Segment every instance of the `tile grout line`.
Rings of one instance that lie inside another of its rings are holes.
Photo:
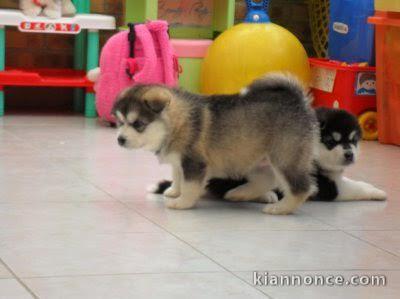
[[[398,259],[400,259],[400,256],[386,249],[380,247],[373,243],[363,239],[355,235],[350,233],[350,232],[338,227],[336,227],[324,221],[318,217],[314,217],[317,219],[321,222],[336,229],[336,231],[339,231],[353,238],[358,240],[375,248],[385,252]],[[311,215],[306,212],[304,212],[308,215]],[[381,230],[384,231],[386,230]]]
[[[236,275],[197,249],[190,244],[182,240],[173,234],[144,215],[136,210],[128,206],[123,202],[119,200],[109,193],[98,186],[90,180],[83,177],[78,173],[71,168],[69,169],[80,178],[84,180],[92,185],[99,190],[106,194],[129,210],[134,210],[138,214],[160,228],[163,231],[167,233],[177,239],[186,244],[197,252],[211,261],[238,279],[244,282],[267,298],[273,299],[271,296],[263,292],[240,277]],[[0,257],[0,262],[7,268],[14,277],[35,299],[40,299],[37,295],[25,285],[23,281],[5,264]],[[29,144],[30,147],[39,153],[40,153],[40,150],[31,144]],[[22,140],[21,138],[10,132],[9,133],[17,139]],[[55,163],[55,158],[51,156],[50,159]]]
[[[13,270],[5,263],[1,257],[0,258],[0,264],[2,264],[9,272],[13,277],[14,279],[18,281],[18,282],[32,297],[36,299],[40,299],[27,285],[23,282],[21,278],[17,276]]]
[[[205,254],[201,251],[176,235],[146,216],[136,209],[127,205],[127,203],[116,198],[111,194],[108,191],[104,190],[96,184],[90,180],[86,178],[82,177],[77,173],[75,172],[77,175],[87,182],[93,185],[94,187],[103,192],[127,208],[127,209],[132,210],[152,223],[161,229],[161,230],[166,232],[177,239],[189,246],[197,252],[216,264],[222,268],[233,276],[260,292],[269,298],[274,299],[271,295],[265,293],[261,290],[252,285],[245,280],[238,276],[233,272],[228,269],[210,257]],[[325,231],[339,231],[344,233],[354,238],[354,236],[341,229],[330,224],[324,221],[319,218],[312,215],[303,210],[300,210],[305,214],[310,217],[329,227],[333,228],[333,230],[322,230]],[[384,251],[397,258],[398,256],[386,250],[376,246],[375,245],[358,238],[357,239],[376,248]],[[362,270],[366,271],[367,269]]]
[[[191,244],[187,242],[168,230],[164,227],[155,222],[151,219],[146,216],[136,209],[129,206],[124,202],[116,198],[111,194],[105,190],[104,190],[96,184],[86,179],[86,181],[90,183],[95,187],[101,191],[107,194],[118,202],[124,206],[129,210],[133,210],[134,211],[139,215],[146,219],[158,227],[163,231],[167,233],[176,239],[182,242],[194,250],[198,253],[206,258],[223,269],[228,273],[229,273],[234,277],[238,279],[257,291],[266,297],[271,299],[275,299],[273,297],[252,285],[245,280],[228,269],[195,247]]]
[[[241,277],[237,275],[221,264],[212,258],[207,255],[199,249],[195,247],[191,244],[185,240],[181,238],[174,233],[168,230],[150,219],[135,209],[128,206],[122,202],[121,202],[126,208],[134,211],[154,224],[161,228],[161,229],[188,246],[194,250],[198,253],[211,261],[223,269],[228,273],[240,280],[249,286],[262,294],[266,297],[271,299],[275,299],[273,297],[259,289]]]
[[[54,275],[32,276],[21,276],[21,278],[26,279],[34,279],[57,278],[66,278],[87,277],[97,277],[120,276],[124,276],[147,275],[155,275],[178,274],[183,274],[181,275],[188,274],[223,274],[227,272],[225,271],[183,271],[181,272],[171,271],[169,272],[137,272],[115,273],[103,273],[81,274],[68,274]],[[1,277],[0,280],[2,279]],[[3,278],[6,279],[8,278]]]
[[[330,231],[340,231],[340,228],[338,228],[335,226],[320,219],[320,218],[313,215],[304,210],[300,207],[299,210],[303,212],[303,213],[309,217],[313,218],[312,219],[316,220],[321,223],[321,224],[326,225],[331,228],[333,229]]]
[[[36,279],[59,278],[67,278],[90,277],[101,277],[116,276],[120,276],[151,275],[183,274],[220,274],[227,273],[227,271],[189,271],[177,272],[174,271],[170,272],[138,272],[116,273],[109,273],[87,274],[70,274],[54,275],[32,276],[21,276],[20,279]],[[311,269],[307,270],[301,269],[270,269],[265,272],[292,272],[303,273],[326,272],[334,272],[349,273],[361,271],[368,272],[400,272],[400,269]],[[239,270],[235,273],[249,273],[255,271],[249,270]],[[11,279],[7,277],[2,277],[0,280],[7,279]]]
[[[4,129],[5,131],[12,136],[20,141],[21,141],[27,145],[28,147],[32,149],[38,153],[41,153],[40,148],[36,147],[32,144],[28,142],[28,143],[25,142],[23,138],[20,137],[14,133],[13,133],[5,128]]]
[[[382,248],[371,242],[367,240],[363,239],[358,236],[351,233],[347,231],[342,230],[344,233],[350,236],[363,242],[381,250],[399,259],[400,259],[400,255],[399,257],[396,253],[392,252],[391,251],[384,248]]]
[[[238,276],[234,273],[211,258],[198,249],[193,246],[189,243],[183,240],[165,228],[143,214],[139,211],[129,206],[124,202],[116,198],[111,194],[107,191],[98,186],[98,185],[85,177],[82,176],[74,170],[70,168],[70,170],[76,174],[76,175],[90,184],[100,191],[106,194],[117,202],[119,203],[129,210],[135,211],[136,213],[155,225],[168,234],[178,240],[182,242],[194,250],[201,255],[229,273],[234,277],[238,279],[248,285],[252,288],[260,293],[267,298],[274,299],[273,297],[252,285],[245,280]]]

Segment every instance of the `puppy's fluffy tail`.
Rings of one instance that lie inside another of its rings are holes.
[[[269,90],[284,90],[289,92],[298,98],[302,98],[307,104],[311,104],[313,100],[312,94],[306,86],[295,76],[289,73],[275,72],[277,73],[269,73],[258,79],[252,82],[246,89],[247,92]]]

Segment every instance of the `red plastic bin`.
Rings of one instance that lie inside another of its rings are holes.
[[[400,13],[396,12],[380,12],[376,11],[375,16],[369,18],[369,22],[376,25],[376,54],[377,76],[377,90],[378,94],[377,101],[378,117],[379,137],[379,141],[383,143],[395,144],[400,145]]]
[[[310,58],[310,62],[312,74],[312,83],[311,83],[314,99],[313,106],[318,107],[322,106],[325,107],[338,108],[346,110],[357,116],[363,131],[363,139],[376,140],[378,135],[377,130],[376,101],[375,76],[375,67],[362,66],[356,65],[347,65],[341,62],[328,60],[329,59]]]

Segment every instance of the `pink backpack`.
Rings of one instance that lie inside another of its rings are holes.
[[[118,94],[125,88],[138,84],[147,84],[154,83],[165,84],[169,86],[176,86],[178,77],[178,63],[169,39],[168,30],[168,23],[164,21],[149,21],[144,24],[129,24],[129,30],[120,32],[112,36],[106,43],[101,51],[100,62],[100,73],[95,87],[96,91],[96,105],[99,116],[107,121],[114,122],[114,118],[111,114],[112,107]]]

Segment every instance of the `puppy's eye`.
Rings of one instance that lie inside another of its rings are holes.
[[[360,135],[356,134],[350,141],[351,143],[356,144],[360,141],[361,137]]]
[[[332,136],[328,135],[329,136],[324,136],[322,140],[323,143],[329,148],[333,148],[337,143]]]
[[[139,132],[142,132],[145,128],[146,127],[145,123],[139,120],[137,120],[131,124],[132,127]]]

